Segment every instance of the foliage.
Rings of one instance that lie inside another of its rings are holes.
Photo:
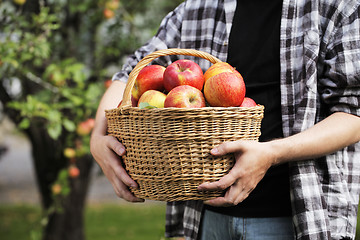
[[[89,135],[93,126],[93,120],[99,100],[106,88],[106,83],[121,66],[125,57],[149,39],[155,33],[162,17],[182,1],[152,0],[122,1],[116,0],[4,0],[0,2],[0,95],[2,115],[6,114],[17,124],[18,128],[29,135],[38,133],[35,129],[42,129],[56,144],[58,149],[54,150],[54,159],[64,159],[65,164],[52,164],[52,168],[57,167],[52,185],[47,187],[52,192],[53,204],[47,211],[45,218],[42,222],[47,222],[46,216],[61,209],[61,201],[68,196],[71,190],[69,181],[78,176],[77,159],[89,154]],[[33,146],[39,145],[34,137],[30,137]]]

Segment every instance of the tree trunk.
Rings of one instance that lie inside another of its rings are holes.
[[[86,200],[86,196],[89,183],[90,176],[90,172],[93,162],[91,156],[87,156],[78,160],[78,166],[80,170],[80,176],[76,178],[71,180],[71,192],[64,201],[63,208],[64,208],[63,212],[57,212],[49,216],[49,221],[47,226],[43,235],[43,240],[81,240],[85,239],[84,228],[84,222],[83,218]]]
[[[92,155],[85,155],[84,157],[77,159],[76,164],[80,171],[80,175],[76,178],[70,179],[70,186],[71,190],[70,194],[66,197],[62,203],[63,211],[52,213],[48,218],[48,223],[43,233],[43,240],[85,240],[83,218],[87,192],[90,180],[90,175],[93,164]],[[33,158],[38,186],[41,194],[41,202],[45,213],[52,205],[53,201],[52,197],[51,186],[55,181],[60,170],[67,167],[68,159],[63,158],[61,140],[56,141],[50,138],[43,127],[33,127],[27,132],[31,142],[33,151]]]

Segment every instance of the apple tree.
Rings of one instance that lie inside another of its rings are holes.
[[[32,154],[44,217],[41,222],[43,229],[38,233],[34,232],[32,238],[50,240],[80,240],[85,239],[83,228],[83,214],[93,161],[89,151],[89,137],[93,124],[93,120],[99,100],[105,89],[110,78],[121,66],[124,58],[147,40],[155,31],[162,17],[171,9],[181,1],[151,0],[123,1],[117,0],[2,0],[0,4],[0,86],[1,116],[6,116],[24,133],[31,143]]]

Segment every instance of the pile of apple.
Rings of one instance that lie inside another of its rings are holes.
[[[224,62],[215,63],[204,73],[198,64],[191,60],[183,59],[174,62],[167,67],[156,65],[150,65],[143,68],[139,73],[135,81],[132,91],[132,105],[142,108],[166,108],[170,107],[185,108],[199,108],[208,106],[215,107],[251,107],[256,106],[255,101],[245,96],[246,88],[241,74],[229,64]]]

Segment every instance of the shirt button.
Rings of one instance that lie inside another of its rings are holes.
[[[225,46],[229,45],[228,44],[228,41],[224,41],[223,44]]]

